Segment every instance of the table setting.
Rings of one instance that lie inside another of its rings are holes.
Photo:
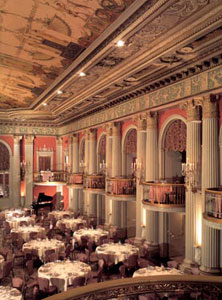
[[[56,225],[58,228],[60,224],[64,224],[67,229],[72,229],[70,230],[74,231],[78,229],[78,225],[83,224],[81,225],[86,226],[87,224],[86,220],[85,220],[81,218],[69,218],[71,219],[66,219],[58,220],[56,224]]]
[[[166,268],[163,266],[150,266],[146,268],[144,268],[138,269],[138,270],[134,272],[133,277],[149,276],[164,275],[182,275],[183,273],[183,272],[177,269],[173,268]]]
[[[0,286],[0,299],[9,300],[21,300],[23,299],[22,295],[20,291],[12,287],[8,286]]]
[[[98,242],[101,236],[106,237],[107,237],[109,233],[108,231],[98,228],[99,229],[86,228],[82,228],[84,229],[80,229],[74,232],[73,236],[81,245],[81,238],[82,236],[86,236],[91,240],[95,242]]]
[[[40,267],[38,271],[38,277],[45,278],[49,280],[49,285],[54,285],[55,283],[56,282],[52,282],[54,278],[61,279],[56,281],[58,285],[57,286],[58,291],[62,292],[67,290],[68,286],[72,285],[73,280],[77,277],[85,277],[86,283],[88,278],[90,278],[91,274],[91,267],[85,263],[79,261],[75,261],[66,260],[62,261],[57,261],[48,263]]]
[[[23,216],[21,217],[12,217],[9,219],[7,219],[7,221],[9,224],[11,228],[11,229],[16,228],[17,228],[24,222],[26,226],[33,225],[35,224],[35,218],[33,217],[27,216]]]
[[[70,218],[74,216],[74,213],[72,211],[66,210],[68,211],[62,211],[56,210],[51,212],[47,215],[50,217],[50,216],[54,216],[56,220],[61,220],[65,218],[63,217],[68,217]]]
[[[30,239],[30,233],[37,233],[37,237],[42,239],[45,238],[46,232],[45,228],[42,227],[37,225],[31,225],[27,226],[20,226],[11,230],[11,232],[14,232],[21,236],[25,242],[28,242]]]

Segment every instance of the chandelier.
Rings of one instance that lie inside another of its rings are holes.
[[[185,178],[185,185],[187,190],[191,190],[194,193],[198,192],[197,191],[197,168],[195,164],[190,162],[186,162],[188,163],[182,163],[182,176],[186,177]]]
[[[142,180],[143,176],[143,167],[142,162],[138,162],[136,158],[136,161],[131,164],[132,173],[132,177],[133,177],[139,180],[140,181]]]

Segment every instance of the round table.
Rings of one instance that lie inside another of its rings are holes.
[[[104,236],[102,237],[108,236],[109,232],[101,229],[100,228],[96,229],[85,228],[83,229],[79,229],[79,230],[74,232],[73,237],[75,237],[77,239],[78,243],[81,243],[81,238],[82,236],[86,236],[91,240],[95,242],[98,242],[100,238],[100,237]]]
[[[69,219],[58,220],[56,225],[58,228],[60,224],[64,224],[67,229],[72,229],[70,230],[75,231],[77,229],[79,224],[83,224],[85,227],[87,223],[86,220],[79,218],[73,219],[75,218],[71,218]]]
[[[31,226],[32,225],[28,226],[20,226],[16,228],[14,228],[10,231],[13,232],[18,233],[24,240],[26,242],[30,240],[30,233],[35,232],[33,233],[37,233],[37,237],[42,239],[45,238],[46,232],[45,228],[42,227],[37,225]]]
[[[4,214],[6,219],[9,219],[13,217],[21,217],[25,216],[26,211],[25,211],[21,209],[16,209],[12,210],[7,210],[3,211]]]
[[[75,214],[71,211],[53,211],[49,213],[48,216],[54,216],[56,220],[60,220],[67,216],[68,217],[73,217],[74,215]]]
[[[72,285],[73,280],[78,277],[85,277],[86,281],[91,275],[91,267],[88,265],[84,263],[79,261],[75,261],[65,260],[66,261],[61,261],[51,262],[44,265],[39,268],[38,273],[38,277],[45,278],[49,280],[50,285],[55,285],[54,281],[52,284],[52,279],[56,278],[62,280],[58,283],[57,287],[58,291],[62,292],[67,290],[68,285]]]
[[[21,292],[18,290],[9,286],[0,286],[0,299],[9,300],[22,300],[23,298]]]
[[[134,254],[137,254],[137,256],[139,252],[139,248],[131,244],[126,244],[128,243],[123,244],[119,243],[111,243],[107,244],[104,244],[96,248],[96,253],[98,257],[98,258],[102,258],[106,260],[106,262],[110,262],[116,264],[120,262],[124,261],[130,256]]]
[[[56,253],[63,252],[65,251],[65,244],[62,242],[58,240],[54,239],[48,240],[50,239],[41,239],[43,240],[38,239],[36,240],[32,240],[28,242],[23,245],[23,251],[28,250],[32,250],[36,251],[40,260],[44,262],[45,258],[45,254],[46,250],[52,249],[55,250]]]
[[[35,223],[35,218],[33,217],[28,216],[26,216],[21,217],[13,217],[9,219],[7,219],[7,221],[9,224],[12,230],[12,228],[18,228],[20,226],[21,222],[26,222],[27,226],[30,225],[34,225]]]
[[[138,270],[134,272],[133,277],[149,276],[162,275],[181,275],[184,273],[179,270],[174,268],[166,268],[162,266],[163,267],[157,267],[150,266],[150,267],[138,269]]]

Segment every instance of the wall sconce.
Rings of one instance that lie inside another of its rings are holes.
[[[132,176],[139,180],[140,181],[142,180],[143,176],[143,167],[142,162],[137,162],[137,160],[136,158],[136,162],[132,163],[131,166],[132,172]]]
[[[186,162],[188,163],[182,163],[182,172],[181,172],[184,177],[185,175],[185,185],[187,190],[190,189],[191,189],[192,192],[195,193],[197,192],[197,182],[196,178],[197,174],[197,169],[194,163]]]
[[[100,164],[99,167],[100,165],[100,170],[102,174],[106,175],[107,167],[107,163],[105,163],[104,159],[101,164],[100,162]]]
[[[24,181],[26,170],[26,162],[23,160],[20,164],[20,175],[21,181]]]
[[[79,165],[81,167],[79,168],[83,171],[80,172],[84,173],[86,168],[86,164],[82,159]]]

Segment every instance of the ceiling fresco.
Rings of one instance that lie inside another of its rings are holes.
[[[1,21],[0,32],[1,41],[0,46],[0,109],[28,108],[33,102],[73,61],[82,52],[134,1],[132,0],[25,0],[21,1],[5,0],[0,0],[0,17]]]
[[[221,63],[222,55],[222,4],[221,0],[142,0],[138,1],[130,0],[47,0],[25,0],[15,6],[12,0],[0,0],[1,21],[0,68],[0,122],[18,122],[22,120],[40,125],[44,123],[53,126],[64,125],[113,106],[120,103],[161,88],[198,73]],[[123,47],[117,47],[116,43],[121,38],[125,43]],[[85,76],[79,77],[79,70],[84,70]],[[59,88],[63,93],[57,94]]]

